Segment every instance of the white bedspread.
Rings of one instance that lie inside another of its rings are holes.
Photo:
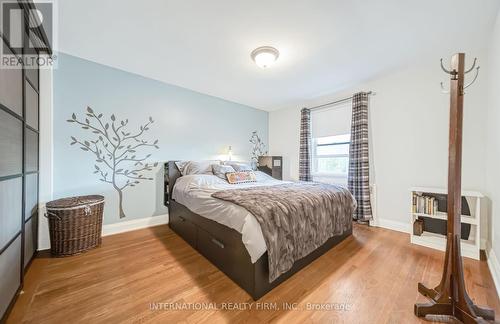
[[[260,225],[253,215],[244,208],[229,202],[211,197],[211,194],[217,191],[231,189],[236,189],[257,186],[279,185],[288,182],[276,180],[269,176],[261,172],[256,172],[258,181],[253,183],[237,184],[230,184],[224,180],[212,175],[189,175],[178,178],[174,187],[172,195],[173,199],[187,207],[191,211],[202,216],[234,229],[242,234],[242,240],[249,253],[252,263],[255,263],[267,250],[266,246]]]

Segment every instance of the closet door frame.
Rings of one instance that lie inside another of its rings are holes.
[[[0,256],[4,254],[20,236],[21,242],[20,261],[19,286],[4,314],[0,314],[4,317],[8,315],[11,309],[23,287],[24,281],[24,242],[25,236],[24,232],[25,224],[24,216],[25,208],[25,177],[24,175],[25,167],[24,163],[25,159],[25,115],[25,75],[24,66],[22,66],[21,74],[22,74],[20,87],[22,87],[22,106],[21,117],[19,115],[8,107],[0,103],[0,109],[21,123],[22,130],[21,135],[21,173],[0,177],[0,182],[7,181],[13,179],[21,178],[21,216],[21,226],[20,231],[15,234],[3,247],[0,247]],[[10,49],[12,53],[18,57],[24,55],[24,48],[20,55],[12,49],[8,40],[2,34],[1,36],[2,46],[6,46]],[[26,43],[24,39],[24,44]]]
[[[13,174],[4,176],[0,176],[0,182],[21,178],[22,185],[21,214],[21,229],[11,238],[6,242],[4,246],[0,246],[0,257],[5,252],[20,238],[21,240],[19,286],[6,309],[4,314],[0,314],[0,322],[2,323],[6,319],[19,295],[23,288],[24,282],[24,276],[31,263],[36,256],[38,248],[38,230],[39,216],[38,212],[39,196],[39,180],[40,156],[39,152],[40,130],[40,102],[39,98],[40,88],[40,72],[38,67],[36,84],[38,82],[38,88],[34,86],[33,82],[29,80],[23,62],[21,74],[22,100],[22,117],[8,107],[0,103],[0,110],[8,114],[21,123],[22,130],[21,147],[21,173]],[[27,86],[29,86],[35,91],[38,101],[36,109],[38,117],[36,129],[27,124]],[[37,166],[35,171],[27,171],[26,163],[28,154],[26,142],[27,138],[26,133],[30,131],[36,134],[36,154],[37,152],[36,162]],[[27,176],[35,174],[37,178],[36,193],[36,203],[35,210],[31,211],[30,215],[26,215],[27,190]],[[27,29],[26,26],[23,35],[23,48],[20,54],[14,51],[6,37],[0,32],[0,42],[2,42],[18,57],[24,57],[29,44],[29,38],[26,33]],[[29,256],[25,255],[26,235],[26,223],[32,220],[32,231],[33,235],[29,238],[33,240],[33,255]],[[29,257],[29,261],[25,265],[25,259]]]
[[[26,257],[24,254],[25,250],[26,234],[26,223],[33,220],[37,221],[31,225],[35,227],[34,233],[38,233],[39,214],[39,210],[38,206],[39,202],[39,190],[40,186],[39,182],[40,158],[40,154],[39,150],[40,146],[40,102],[39,98],[40,88],[40,73],[38,68],[37,79],[38,89],[34,86],[27,76],[25,69],[23,68],[23,139],[23,197],[22,218],[23,222],[22,233],[22,283],[24,283],[24,275],[35,257],[38,249],[38,234],[31,238],[34,240],[33,246],[34,252],[27,264],[24,266]],[[36,150],[37,154],[36,163],[36,171],[27,171],[26,168],[26,137],[27,139],[26,132],[29,131],[35,133],[37,138],[36,143]],[[38,99],[37,110],[37,130],[27,124],[27,106],[26,102],[27,92],[27,85],[31,87],[35,92]],[[36,209],[26,219],[26,203],[27,199],[26,195],[27,183],[27,176],[37,174],[36,199]],[[25,47],[29,46],[28,41],[28,35],[25,34]]]

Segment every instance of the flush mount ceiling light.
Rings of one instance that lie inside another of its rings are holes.
[[[266,68],[270,66],[275,63],[279,56],[279,52],[276,48],[269,46],[262,46],[252,51],[251,56],[252,60],[260,67],[262,68]]]

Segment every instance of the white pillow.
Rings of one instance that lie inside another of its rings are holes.
[[[207,174],[212,175],[212,164],[220,164],[220,161],[214,160],[208,160],[206,161],[179,161],[175,162],[179,170],[183,176],[187,175],[196,174]]]
[[[226,161],[225,164],[231,166],[236,172],[249,171],[253,171],[253,168],[248,164],[242,162],[238,162]]]
[[[212,170],[214,175],[222,179],[226,180],[226,173],[231,172],[235,172],[234,168],[232,166],[228,165],[212,164]]]

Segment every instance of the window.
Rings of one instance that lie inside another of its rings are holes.
[[[349,164],[349,156],[350,134],[344,134],[340,135],[332,136],[313,138],[313,176],[315,181],[346,184],[347,180]]]

